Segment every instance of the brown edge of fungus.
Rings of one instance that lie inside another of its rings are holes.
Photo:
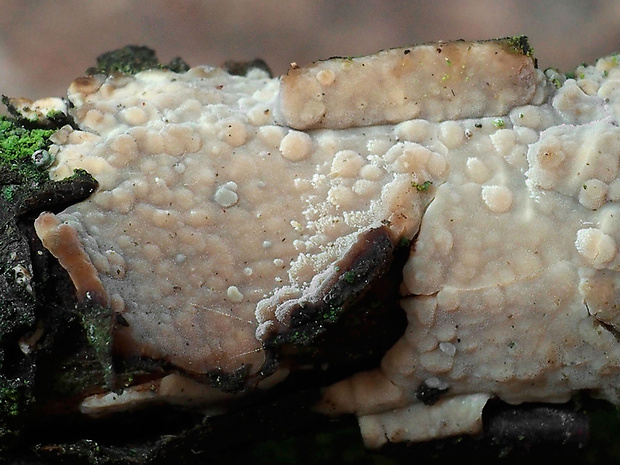
[[[43,212],[35,221],[35,230],[44,245],[68,273],[76,289],[77,298],[81,301],[88,299],[102,306],[109,306],[109,297],[103,285],[98,276],[97,271],[85,251],[75,230],[70,226],[61,222],[55,214],[48,212]]]

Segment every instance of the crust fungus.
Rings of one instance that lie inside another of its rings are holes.
[[[69,91],[76,128],[65,127],[54,136],[55,161],[48,170],[52,179],[62,179],[79,167],[94,175],[100,186],[91,197],[57,214],[43,213],[36,222],[37,234],[73,279],[78,295],[110,306],[127,323],[115,332],[117,356],[138,356],[164,362],[182,374],[162,378],[152,390],[174,399],[170,386],[225,376],[237,377],[240,391],[284,376],[267,354],[274,339],[308,326],[319,332],[385,270],[398,243],[411,244],[400,291],[409,326],[375,370],[359,373],[326,389],[319,407],[327,413],[355,412],[368,445],[377,448],[387,441],[422,440],[481,431],[482,409],[491,397],[510,402],[563,402],[583,390],[619,404],[620,350],[616,335],[618,274],[620,142],[618,123],[620,69],[611,58],[578,70],[574,79],[552,80],[539,70],[524,39],[505,39],[500,41],[440,43],[386,51],[368,57],[331,59],[305,67],[293,66],[287,75],[276,79],[257,68],[240,77],[212,67],[196,67],[182,74],[163,69],[76,79]],[[106,398],[86,399],[84,411],[101,410]],[[190,397],[221,402],[221,395],[198,394],[193,383]]]

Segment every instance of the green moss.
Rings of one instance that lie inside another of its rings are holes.
[[[1,195],[6,201],[10,202],[14,199],[15,193],[15,186],[11,185],[7,185],[2,187],[2,191]]]
[[[34,317],[29,306],[33,298],[24,291],[30,301],[17,302],[11,299],[7,299],[4,295],[0,295],[0,343],[4,344],[7,335],[18,329],[32,326],[35,322]],[[3,274],[11,270],[2,270]],[[2,361],[0,358],[0,369],[2,366]],[[5,268],[4,263],[2,268]]]
[[[428,180],[421,184],[414,182],[412,182],[412,187],[416,188],[419,191],[426,191],[432,184],[432,182]]]
[[[222,370],[216,370],[209,372],[206,376],[208,383],[213,387],[227,393],[236,393],[240,391],[244,388],[248,376],[249,368],[250,367],[244,366],[232,372],[226,372]]]
[[[402,237],[399,241],[397,247],[400,248],[407,248],[410,246],[411,242],[411,240],[410,239],[406,237]]]
[[[10,447],[16,441],[19,434],[19,425],[23,418],[23,414],[33,401],[28,383],[20,379],[8,379],[0,374],[0,457],[3,451]]]
[[[326,323],[335,323],[343,312],[343,308],[341,307],[330,307],[330,309],[329,310],[324,312],[321,316]]]
[[[533,57],[534,53],[534,49],[530,45],[527,36],[515,36],[502,39],[508,44],[510,52],[521,54],[529,57]]]
[[[357,277],[356,273],[352,271],[349,271],[344,274],[343,278],[348,284],[352,284],[355,283]]]
[[[25,387],[13,380],[4,379],[0,379],[0,410],[2,418],[11,417],[17,417],[21,413],[23,406],[23,391]]]
[[[35,151],[49,148],[50,143],[49,138],[55,131],[47,129],[27,129],[17,125],[11,120],[0,115],[0,173],[4,173],[12,175],[16,181],[24,183],[32,183],[37,185],[49,179],[49,177],[46,171],[36,166],[32,159],[32,155]],[[4,179],[0,178],[0,184]]]
[[[108,308],[95,305],[93,306],[85,306],[80,314],[81,320],[81,326],[83,327],[87,341],[93,351],[97,361],[101,367],[101,371],[108,385],[112,385],[114,373],[112,362],[112,311]]]
[[[180,58],[174,58],[169,64],[165,65],[160,63],[154,50],[144,46],[129,45],[125,47],[102,54],[97,59],[97,66],[88,70],[88,73],[93,74],[101,73],[106,74],[118,73],[133,74],[150,69],[168,69],[175,72],[184,72],[189,69],[189,65]]]
[[[283,335],[278,335],[273,342],[273,345],[277,347],[284,344],[292,344],[296,346],[302,346],[310,344],[313,340],[314,334],[310,334],[304,329],[297,329]]]

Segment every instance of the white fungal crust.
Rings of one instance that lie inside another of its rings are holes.
[[[34,123],[44,125],[50,123],[53,118],[63,115],[66,115],[67,111],[66,101],[62,99],[50,97],[41,99],[34,101],[23,98],[10,98],[6,97],[6,103],[9,109],[23,119]]]
[[[104,417],[116,412],[124,412],[157,403],[165,402],[173,405],[200,406],[205,406],[205,413],[213,415],[225,412],[227,403],[240,396],[223,392],[177,374],[169,374],[163,378],[129,387],[121,390],[88,396],[80,403],[80,412],[93,417]]]
[[[306,67],[293,66],[283,78],[276,113],[277,122],[302,130],[321,128],[343,129],[351,127],[398,123],[416,118],[437,121],[508,114],[509,109],[532,102],[536,91],[536,70],[533,58],[524,53],[515,40],[508,39],[481,43],[460,41],[386,50],[370,56],[351,58],[334,58]],[[480,76],[489,76],[484,85],[480,85]]]
[[[423,423],[438,408],[423,405],[416,395],[424,385],[441,384],[441,399],[463,399],[441,417],[447,419],[468,412],[476,412],[480,404],[469,400],[476,395],[496,396],[508,402],[565,401],[582,389],[619,404],[620,348],[616,332],[620,323],[618,292],[620,281],[618,249],[620,242],[620,198],[617,193],[620,177],[620,131],[618,121],[620,71],[615,58],[601,59],[596,66],[577,69],[577,80],[569,79],[539,105],[515,108],[501,118],[459,121],[466,139],[446,152],[450,173],[424,214],[417,240],[404,270],[405,297],[402,302],[409,324],[405,334],[386,354],[378,371],[359,374],[328,389],[320,407],[327,412],[345,411],[358,413],[368,446],[379,446],[386,440],[423,440],[452,433],[427,427],[407,429],[406,411]],[[437,143],[429,137],[416,142],[426,147]],[[387,399],[385,385],[391,386]]]
[[[412,142],[398,142],[394,129],[370,128],[366,131],[308,133],[273,124],[272,107],[281,83],[256,69],[246,77],[232,76],[217,68],[200,67],[183,74],[157,70],[126,76],[80,78],[69,88],[78,130],[66,127],[53,136],[55,161],[48,171],[53,179],[62,179],[81,167],[96,177],[100,188],[88,199],[54,216],[46,213],[38,222],[54,217],[56,230],[74,231],[108,296],[111,307],[123,315],[129,326],[117,328],[115,346],[120,353],[165,359],[186,371],[202,373],[220,369],[230,373],[245,367],[255,374],[265,361],[262,338],[287,327],[293,307],[284,305],[287,300],[311,297],[336,270],[335,265],[365,231],[389,225],[390,240],[397,243],[401,237],[412,238],[435,187],[445,179],[447,163],[443,154]],[[414,186],[426,183],[431,187],[422,191]],[[80,277],[68,269],[77,286]],[[43,241],[51,234],[39,229]]]
[[[427,441],[443,437],[462,435],[477,435],[482,433],[482,410],[489,398],[487,394],[472,394],[474,395],[454,396],[442,400],[431,406],[418,404],[399,409],[390,409],[377,414],[363,416],[359,418],[360,429],[365,441],[366,446],[370,448],[378,448],[389,442],[418,441]]]
[[[264,361],[262,338],[288,327],[292,303],[308,298],[337,272],[335,265],[368,229],[387,226],[392,242],[416,238],[404,270],[402,307],[408,318],[407,330],[374,371],[358,374],[327,389],[320,407],[327,412],[355,412],[368,445],[379,446],[386,440],[419,440],[480,431],[481,411],[487,399],[495,396],[510,402],[565,401],[581,389],[620,404],[620,346],[613,328],[620,329],[618,308],[620,223],[620,70],[614,57],[577,69],[576,80],[555,76],[553,83],[534,67],[531,57],[506,48],[510,41],[429,45],[389,51],[368,58],[331,60],[291,71],[280,81],[254,69],[247,77],[231,76],[221,70],[201,66],[183,74],[153,70],[130,76],[80,78],[68,92],[80,130],[64,128],[54,136],[52,179],[67,177],[76,167],[88,170],[101,185],[91,198],[57,215],[43,214],[37,221],[37,233],[70,273],[81,297],[90,292],[109,297],[109,305],[124,316],[129,325],[116,334],[119,352],[162,358],[192,373],[247,368],[255,374]],[[431,408],[418,399],[421,386],[439,391],[440,402]],[[75,268],[75,260],[85,267],[87,279]],[[70,244],[77,255],[62,252]]]

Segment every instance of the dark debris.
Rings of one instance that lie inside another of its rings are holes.
[[[232,75],[246,76],[250,70],[255,69],[259,69],[266,72],[269,77],[273,77],[273,73],[265,61],[261,59],[257,58],[250,61],[241,62],[230,60],[225,62],[222,67],[227,72]]]

